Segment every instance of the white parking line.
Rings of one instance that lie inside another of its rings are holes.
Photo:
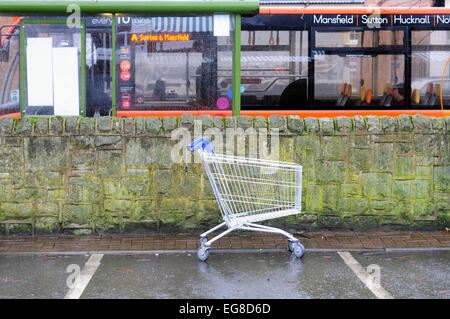
[[[86,263],[80,273],[79,277],[76,281],[74,286],[71,288],[69,290],[63,299],[79,299],[86,287],[96,271],[100,264],[103,254],[93,254]]]
[[[371,275],[369,275],[365,269],[361,265],[349,252],[338,252],[339,255],[358,277],[372,292],[378,299],[394,299],[381,285],[375,282]]]

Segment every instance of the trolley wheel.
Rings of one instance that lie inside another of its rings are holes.
[[[199,260],[203,262],[207,260],[209,256],[209,249],[205,247],[200,247],[197,252],[197,257],[198,255]]]
[[[205,237],[200,237],[200,243],[203,247],[204,245],[207,241],[207,238]]]
[[[298,242],[294,242],[296,243],[292,243],[293,252],[296,257],[298,258],[302,258],[304,254],[305,250],[303,245]]]
[[[294,242],[290,240],[288,240],[288,248],[290,252],[293,252],[293,246]]]

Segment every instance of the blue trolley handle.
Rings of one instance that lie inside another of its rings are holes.
[[[214,149],[210,142],[206,139],[202,137],[194,141],[187,146],[187,149],[191,152],[193,152],[201,148],[206,151],[210,153],[214,153]],[[188,167],[187,163],[188,161],[188,154],[186,151],[185,164],[185,174],[189,173],[188,172]]]
[[[207,152],[210,153],[214,153],[214,149],[210,142],[206,139],[202,137],[189,144],[188,149],[192,152],[193,152],[201,148]],[[187,156],[186,154],[186,158],[185,173],[187,174],[188,167],[187,166]],[[216,182],[214,181],[216,185],[218,192],[221,193],[219,188]]]
[[[188,148],[192,153],[200,148],[201,148],[207,152],[210,153],[214,153],[214,149],[210,142],[206,139],[202,137],[189,144]]]

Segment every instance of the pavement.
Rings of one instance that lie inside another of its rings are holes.
[[[59,252],[76,251],[80,252],[103,251],[134,251],[169,250],[196,250],[199,246],[199,235],[181,233],[179,234],[135,234],[113,235],[82,235],[78,236],[62,235],[14,237],[0,236],[0,253],[11,252]],[[444,231],[414,232],[311,232],[300,234],[294,234],[299,239],[306,249],[331,250],[343,249],[348,250],[379,250],[409,248],[450,248],[450,232]],[[279,235],[259,233],[234,233],[222,238],[213,244],[213,249],[286,249],[287,245],[286,239]]]
[[[199,245],[199,236],[188,234],[139,234],[117,235],[0,237],[0,299],[20,298],[85,299],[111,298],[196,299],[214,298],[223,299],[357,299],[450,299],[450,234],[446,232],[316,232],[297,235],[307,250],[302,259],[295,258],[287,249],[286,239],[278,236],[257,233],[253,234],[239,233],[223,238],[214,244],[207,262],[199,262],[195,252]]]

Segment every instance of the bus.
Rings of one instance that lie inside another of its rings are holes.
[[[263,5],[254,0],[204,1],[114,1],[100,0],[94,3],[79,1],[37,2],[23,0],[19,1],[0,1],[0,116],[80,116],[95,117],[180,116],[184,114],[229,116],[243,115],[268,117],[272,115],[297,115],[301,117],[332,117],[362,115],[397,116],[401,114],[443,116],[450,105],[450,83],[448,63],[450,56],[450,9],[430,7],[415,8],[345,7],[324,7],[297,5]]]

